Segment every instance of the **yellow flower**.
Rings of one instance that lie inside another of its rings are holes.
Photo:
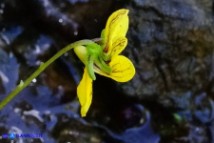
[[[102,42],[101,46],[95,43],[88,45],[84,45],[75,47],[74,50],[77,55],[80,59],[85,65],[86,67],[84,70],[83,77],[79,84],[77,89],[77,93],[81,106],[81,115],[82,117],[86,116],[92,101],[92,81],[96,79],[94,72],[99,74],[113,79],[119,82],[126,82],[132,79],[135,74],[135,69],[132,63],[129,59],[124,56],[118,55],[123,51],[127,44],[127,38],[125,37],[128,29],[128,25],[129,21],[128,16],[128,9],[121,9],[116,11],[108,18],[105,29],[101,33]]]

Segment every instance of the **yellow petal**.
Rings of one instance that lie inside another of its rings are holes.
[[[82,117],[86,116],[87,113],[91,104],[92,100],[92,80],[88,74],[87,70],[86,69],[85,67],[83,77],[79,84],[77,88],[77,93],[81,106],[81,115]]]
[[[111,56],[112,57],[116,55],[116,56],[124,50],[124,49],[127,45],[127,38],[125,37],[121,37],[117,39],[113,42],[115,43],[112,43],[112,49],[113,50],[109,51],[109,53]]]
[[[127,58],[125,56],[119,55],[120,56],[116,56],[112,57],[111,61],[110,61],[109,65],[112,69],[112,72],[109,74],[107,74],[95,67],[94,68],[95,72],[101,75],[114,79],[115,81],[122,82],[126,82],[132,79],[135,74],[135,69],[131,61]]]
[[[121,9],[116,11],[108,18],[106,25],[105,30],[103,35],[105,47],[104,51],[108,53],[106,54],[110,54],[113,48],[113,44],[119,39],[124,37],[125,38],[128,28],[129,22],[128,14],[129,10],[125,9]],[[121,48],[124,49],[124,48],[125,47]]]

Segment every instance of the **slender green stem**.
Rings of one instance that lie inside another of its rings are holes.
[[[47,61],[46,62],[41,64],[37,70],[29,77],[24,81],[21,81],[17,87],[4,99],[0,102],[0,110],[6,105],[20,92],[27,86],[31,83],[34,78],[35,78],[43,71],[52,63],[61,56],[65,53],[69,51],[75,47],[79,46],[80,45],[86,45],[94,43],[92,40],[81,40],[76,42],[75,42],[67,46],[59,51],[52,57]]]

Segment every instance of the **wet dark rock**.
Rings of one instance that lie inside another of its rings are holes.
[[[6,21],[13,21],[14,23],[14,18],[10,18],[15,15],[20,18],[16,22],[26,25],[34,26],[39,29],[40,32],[44,32],[49,34],[57,40],[61,40],[61,42],[67,44],[79,39],[91,38],[95,38],[99,36],[104,24],[105,24],[106,18],[104,20],[104,16],[107,17],[116,6],[113,5],[112,1],[105,2],[93,0],[88,1],[82,0],[65,0],[61,1],[53,0],[27,1],[27,0],[22,3],[18,1],[9,2],[5,2],[7,6],[7,11],[10,12],[5,12],[4,17],[11,17]],[[94,12],[95,9],[100,12]],[[28,18],[28,21],[24,20]]]
[[[54,31],[63,35],[65,35],[71,39],[72,39],[77,36],[80,29],[80,28],[76,21],[75,21],[70,17],[60,11],[57,6],[55,6],[51,0],[44,1],[44,0],[39,1],[35,0],[31,1],[25,1],[24,4],[26,4],[22,7],[25,7],[27,11],[28,10],[32,12],[32,14],[39,20],[36,22],[43,22],[44,26],[44,28],[49,26],[51,27],[50,30]],[[38,24],[40,23],[36,23]],[[54,32],[53,33],[54,35]]]
[[[123,93],[130,97],[131,96],[145,103],[145,106],[151,110],[153,114],[157,114],[158,110],[152,107],[160,104],[163,108],[163,110],[169,110],[168,115],[178,112],[182,112],[181,117],[191,122],[199,122],[204,124],[212,122],[213,114],[212,104],[213,82],[213,37],[214,39],[212,1],[204,1],[202,2],[195,0],[184,1],[176,0],[169,1],[165,0],[156,1],[158,0],[134,0],[127,6],[130,10],[130,28],[128,34],[129,42],[128,48],[123,52],[133,61],[137,71],[134,79],[127,83],[118,85]],[[171,134],[160,134],[164,137],[169,136],[185,137],[190,129],[191,123],[188,127],[183,124],[175,127],[178,132],[172,133],[173,129],[168,126],[161,120],[159,125],[157,120],[155,124],[159,126],[160,132],[166,130],[160,126],[165,126],[166,128]],[[208,126],[199,127],[202,133],[199,138],[199,142],[210,142],[206,129],[210,127]],[[194,136],[196,132],[190,132],[190,136]],[[188,140],[190,142],[194,142],[194,137]],[[172,117],[171,123],[175,124]],[[183,131],[183,135],[178,133]],[[170,141],[174,140],[167,137]]]
[[[189,131],[189,135],[185,137],[178,138],[177,141],[177,142],[181,142],[196,143],[206,143],[211,142],[208,136],[207,137],[207,132],[206,127],[200,126],[192,125],[188,128],[190,129]]]
[[[19,63],[18,65],[17,60],[12,53],[7,53],[1,49],[0,50],[0,72],[1,90],[1,94],[8,94],[15,86],[16,88],[16,83],[18,79],[18,75]],[[1,97],[2,99],[2,96]]]
[[[127,129],[132,127],[136,127],[144,123],[144,122],[148,122],[145,120],[147,120],[146,113],[141,105],[131,105],[127,107],[123,107],[122,110],[121,108],[119,114],[115,115],[115,117],[119,117],[116,119],[118,120],[118,124],[120,124],[120,127],[119,128],[123,129]]]
[[[98,143],[102,141],[102,134],[96,130],[92,128],[89,126],[85,125],[78,121],[73,119],[74,120],[69,119],[69,117],[66,117],[66,115],[64,115],[65,117],[62,115],[58,115],[58,118],[62,118],[64,119],[58,119],[59,121],[56,125],[54,129],[53,130],[53,134],[57,139],[59,143],[71,142],[78,143]]]
[[[74,79],[72,74],[69,69],[75,67],[70,67],[64,63],[65,62],[58,60],[60,61],[54,62],[56,63],[52,65],[42,74],[42,78],[48,87],[52,90],[56,97],[59,103],[60,102],[62,104],[70,102],[76,97],[76,83]],[[79,77],[80,75],[78,74],[77,76]],[[40,92],[39,89],[38,92]]]
[[[9,45],[11,45],[14,41],[23,31],[23,27],[19,25],[14,25],[12,26],[7,26],[2,28],[0,34],[0,44],[1,48],[7,49]]]
[[[13,51],[19,59],[27,63],[25,64],[31,67],[36,67],[40,65],[44,58],[43,57],[48,56],[47,53],[52,54],[53,48],[54,47],[54,43],[51,38],[45,35],[40,35],[38,32],[29,30],[30,31],[25,31],[17,37],[15,41],[13,42],[11,46]],[[33,35],[30,34],[34,33],[33,34]],[[29,42],[26,42],[27,41]]]
[[[117,142],[128,143],[134,143],[132,142],[139,143],[143,142],[150,143],[159,143],[160,141],[160,136],[153,131],[151,123],[151,116],[149,112],[145,110],[142,106],[138,105],[134,105],[136,106],[131,108],[138,108],[138,110],[141,110],[141,114],[145,114],[143,118],[141,118],[141,120],[137,126],[135,125],[134,127],[133,122],[133,120],[131,121],[127,121],[127,117],[126,119],[125,117],[126,122],[122,122],[124,123],[122,124],[126,126],[126,129],[122,132],[118,133],[114,133],[111,131],[107,130],[108,133],[113,137],[119,141]],[[136,118],[136,115],[132,115],[137,113],[134,111],[129,111],[131,115],[129,115],[129,118]],[[120,119],[122,120],[120,121],[124,121],[124,119]],[[131,126],[130,122],[133,124]],[[125,112],[128,110],[124,111]],[[136,124],[136,121],[135,122]]]
[[[4,1],[1,1],[0,4],[0,21],[4,20],[3,19],[3,15],[5,7],[5,5]],[[1,25],[1,24],[0,23],[0,25]]]
[[[189,129],[191,129],[190,132],[189,141],[193,143],[199,143],[210,142],[210,139],[208,137],[206,127],[202,128],[204,127],[200,127],[194,126]]]
[[[150,116],[150,112],[146,109],[134,99],[128,98],[120,93],[117,92],[115,84],[112,84],[109,79],[101,79],[98,75],[97,79],[98,78],[94,85],[93,103],[88,115],[86,118],[90,121],[96,121],[97,126],[103,129],[113,138],[111,142],[115,141],[119,143],[130,143],[134,142],[138,143],[142,142],[155,143],[159,142],[160,138],[158,134],[153,130],[152,125],[152,120]],[[112,90],[97,90],[102,86],[107,87]],[[105,102],[100,102],[103,101]]]
[[[6,10],[4,15],[7,19],[5,20],[9,21],[13,21],[14,20],[13,16],[15,15],[15,16],[19,17],[16,22],[21,23],[26,25],[30,24],[40,28],[43,31],[51,33],[53,35],[55,35],[55,33],[60,33],[60,35],[66,37],[70,37],[70,39],[76,38],[80,29],[79,25],[70,17],[60,11],[58,7],[54,5],[52,0],[48,0],[46,1],[40,0],[42,1],[24,1],[21,3],[17,1],[6,1],[5,4],[7,9]],[[25,19],[29,19],[26,22]]]
[[[136,1],[138,0],[132,2],[134,7],[130,7],[131,11],[130,16],[131,20],[131,24],[129,32],[129,48],[125,52],[128,56],[132,58],[137,68],[137,73],[134,79],[129,84],[129,88],[124,87],[125,91],[130,95],[136,95],[140,97],[163,95],[174,90],[179,91],[186,91],[190,89],[193,91],[198,91],[204,87],[210,79],[212,72],[210,69],[212,53],[213,38],[214,34],[212,26],[213,24],[212,14],[209,10],[208,13],[206,5],[201,5],[196,1],[176,1],[178,0],[168,1],[164,0],[158,1],[155,0],[151,1],[143,0],[145,1]]]
[[[214,132],[213,127],[214,129],[214,124],[213,121],[209,128],[209,134],[210,132],[209,136],[211,140],[211,143],[214,143]]]

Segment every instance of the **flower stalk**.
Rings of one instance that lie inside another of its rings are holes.
[[[80,46],[81,45],[87,45],[93,43],[95,43],[91,40],[81,40],[76,42],[75,42],[67,46],[59,51],[52,57],[47,61],[45,63],[41,63],[41,64],[37,70],[32,74],[24,81],[20,81],[19,85],[11,92],[7,95],[7,97],[0,102],[0,110],[6,106],[10,101],[26,87],[31,83],[33,79],[34,79],[42,72],[52,63],[57,59],[67,52],[71,50],[76,47]]]

